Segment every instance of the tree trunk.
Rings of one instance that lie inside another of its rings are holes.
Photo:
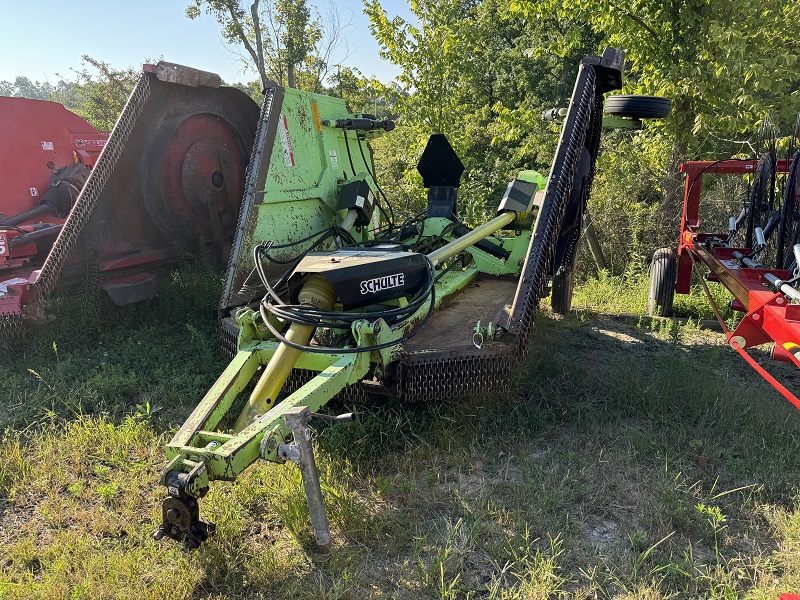
[[[287,67],[287,82],[289,88],[296,88],[295,79],[295,65],[290,63]]]

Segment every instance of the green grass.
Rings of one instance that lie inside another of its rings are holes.
[[[86,324],[68,306],[55,325],[3,354],[0,373],[10,393],[0,411],[0,598],[494,598],[777,598],[780,591],[800,591],[799,415],[722,343],[721,335],[671,321],[615,317],[595,313],[628,313],[612,279],[582,286],[578,298],[593,298],[592,313],[581,310],[562,318],[540,313],[532,352],[508,395],[409,405],[393,399],[355,407],[334,403],[330,410],[356,409],[361,419],[351,425],[327,424],[316,429],[315,444],[334,541],[334,552],[323,556],[314,550],[300,477],[294,465],[257,464],[234,483],[216,482],[200,506],[204,516],[218,524],[218,533],[198,551],[186,555],[174,544],[150,539],[159,519],[164,444],[224,365],[216,351],[216,280],[200,268],[186,266],[161,297],[147,305],[119,309],[103,307],[104,324]],[[782,365],[772,365],[782,379],[795,376]]]
[[[612,314],[646,315],[648,298],[648,274],[640,272],[628,273],[618,276],[612,276],[606,271],[600,271],[597,277],[577,286],[573,300],[573,309],[586,310]],[[673,307],[674,316],[678,318],[703,319],[716,319],[715,315],[702,287],[698,281],[694,281],[689,294],[676,294]],[[727,320],[734,316],[728,305],[732,297],[722,285],[717,283],[708,283],[709,289],[723,317]]]

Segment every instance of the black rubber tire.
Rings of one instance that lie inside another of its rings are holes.
[[[677,269],[677,259],[674,251],[670,248],[661,248],[655,251],[651,262],[649,274],[648,309],[648,314],[652,316],[668,317],[672,315]]]
[[[570,313],[575,279],[575,271],[572,269],[560,274],[554,275],[552,279],[551,302],[551,306],[553,311],[558,314],[566,314]]]
[[[605,100],[604,111],[608,114],[617,116],[641,119],[648,118],[664,118],[671,112],[671,100],[662,97],[643,95],[624,94],[610,96]]]
[[[784,192],[784,199],[781,210],[781,221],[778,232],[778,257],[779,261],[778,268],[789,269],[794,262],[793,246],[800,241],[800,220],[796,217],[800,207],[800,150],[793,157],[788,178]]]
[[[561,273],[557,273],[552,277],[551,298],[551,307],[553,311],[558,314],[568,314],[571,310],[572,300],[575,284],[575,274],[578,254],[582,240],[579,238],[576,243],[569,269],[563,269]],[[581,231],[580,227],[577,231],[579,236]]]

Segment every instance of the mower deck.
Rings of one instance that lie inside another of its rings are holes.
[[[512,276],[494,276],[481,274],[469,285],[446,300],[441,309],[434,314],[425,328],[404,345],[405,351],[410,353],[429,350],[471,349],[482,345],[480,338],[475,338],[475,326],[479,321],[485,328],[490,322],[494,325],[506,321],[517,289],[518,279]]]

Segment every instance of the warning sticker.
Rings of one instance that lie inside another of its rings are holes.
[[[285,163],[287,167],[295,167],[295,160],[290,136],[289,132],[287,119],[285,115],[281,115],[278,129],[282,145]]]
[[[104,139],[92,140],[76,139],[74,142],[75,146],[81,148],[85,147],[96,148],[101,148],[105,146],[107,140]]]
[[[4,233],[0,233],[0,256],[4,255],[7,251],[6,240],[6,236]]]
[[[334,171],[338,170],[338,158],[335,150],[331,150],[329,154],[330,158],[331,166]]]
[[[43,150],[50,151],[54,150],[54,143],[51,141],[42,141],[41,144]]]
[[[38,196],[38,188],[34,187],[31,187],[29,188],[31,196],[34,197]]]

